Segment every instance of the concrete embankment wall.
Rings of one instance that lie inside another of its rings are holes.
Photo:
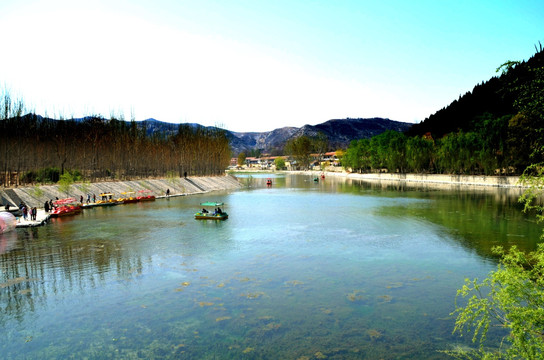
[[[394,181],[418,183],[429,183],[453,185],[468,186],[508,187],[522,188],[525,186],[519,182],[519,176],[482,176],[460,175],[425,174],[398,174],[378,173],[374,174],[370,173],[366,174],[348,173],[326,173],[329,175],[356,179],[386,181]]]
[[[466,186],[472,187],[474,186],[493,187],[516,188],[526,188],[527,186],[521,183],[519,176],[487,176],[465,175],[429,174],[415,174],[381,173],[351,173],[344,171],[296,171],[287,173],[297,173],[309,175],[318,176],[324,173],[327,176],[339,177],[349,179],[354,179],[374,181],[415,183],[443,185]]]
[[[43,208],[45,202],[51,199],[73,197],[79,200],[81,195],[86,202],[87,194],[91,194],[91,200],[94,193],[99,200],[100,198],[99,193],[113,193],[115,198],[122,197],[122,193],[131,191],[136,192],[135,197],[140,190],[151,190],[150,194],[157,196],[165,195],[167,189],[169,189],[171,195],[182,195],[201,193],[217,190],[223,190],[236,189],[242,186],[235,177],[227,175],[228,176],[204,177],[195,177],[168,179],[151,179],[128,181],[87,183],[71,184],[69,191],[64,192],[59,189],[59,185],[47,185],[0,190],[0,206],[9,201],[12,205],[18,206],[21,201],[32,207]]]
[[[396,188],[400,189],[413,188],[428,190],[465,190],[489,192],[495,192],[500,189],[502,194],[520,197],[529,186],[521,183],[519,176],[479,176],[457,175],[427,174],[400,174],[378,173],[350,173],[343,171],[324,171],[327,178],[335,177],[344,179],[347,181],[360,181],[369,183],[386,188]],[[324,172],[318,171],[302,171],[298,173],[309,175],[318,176]]]

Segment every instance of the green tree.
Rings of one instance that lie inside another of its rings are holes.
[[[292,139],[287,142],[285,146],[286,152],[292,156],[297,162],[297,167],[304,169],[308,169],[310,165],[311,159],[312,142],[310,138],[304,135],[299,137]]]
[[[434,150],[434,142],[431,137],[416,136],[410,137],[406,140],[406,159],[408,170],[406,171],[418,173],[427,172],[433,170]]]
[[[317,153],[318,157],[318,161],[321,162],[321,160],[326,151],[327,151],[329,142],[327,136],[322,132],[318,132],[317,135],[311,138],[313,150]]]
[[[376,169],[387,168],[390,172],[394,172],[398,171],[403,172],[406,166],[405,152],[406,150],[406,137],[404,134],[391,130],[387,130],[381,134],[373,137],[370,141],[370,156],[372,168]]]
[[[490,175],[494,174],[495,170],[504,168],[511,164],[505,163],[505,155],[508,150],[507,142],[509,121],[512,117],[511,115],[507,115],[496,118],[491,113],[486,113],[476,119],[474,127],[482,146],[480,153],[480,160],[483,170],[486,175]]]
[[[245,163],[246,158],[246,154],[244,152],[240,152],[242,153],[239,153],[237,160],[237,164],[240,166],[244,165]]]
[[[524,212],[534,212],[538,222],[544,222],[544,206],[541,200],[544,195],[544,163],[534,164],[526,168],[520,179],[520,183],[526,187],[526,189],[520,198],[519,201],[524,204]],[[540,238],[544,238],[544,234],[543,236]]]
[[[508,136],[507,143],[510,150],[511,157],[509,163],[510,166],[514,166],[518,169],[524,169],[540,154],[542,126],[537,125],[532,117],[528,116],[524,113],[518,113],[511,118],[508,124]]]
[[[438,141],[438,147],[436,155],[437,162],[437,166],[440,172],[463,174],[472,174],[479,173],[483,170],[480,161],[481,157],[482,145],[480,137],[475,132],[466,132],[460,131],[457,133],[450,133]]]
[[[262,149],[252,149],[249,154],[249,156],[257,158],[260,158],[262,154]]]
[[[397,170],[402,173],[404,173],[406,169],[406,143],[407,139],[405,135],[402,133],[394,131],[386,131],[388,138],[389,149],[389,153],[386,164],[390,172],[396,172]]]
[[[507,252],[500,247],[494,248],[494,252],[501,257],[497,270],[492,272],[489,277],[480,282],[476,279],[472,280],[466,279],[465,284],[457,293],[457,297],[468,298],[467,305],[458,307],[454,313],[457,317],[454,332],[458,332],[462,335],[472,334],[472,341],[479,343],[479,349],[474,351],[458,350],[447,352],[452,356],[462,359],[544,359],[544,244],[539,244],[537,250],[528,254],[523,253],[514,246]],[[507,333],[503,338],[499,348],[491,349],[484,347],[489,329],[495,326],[505,329]]]
[[[67,194],[70,192],[71,188],[75,181],[74,178],[70,172],[64,172],[66,173],[60,175],[60,178],[58,183],[59,185],[59,190]]]
[[[285,169],[285,161],[282,157],[278,157],[274,159],[275,166],[276,170],[280,170]]]
[[[370,168],[370,139],[361,139],[359,140],[353,140],[341,158],[342,165],[346,168],[351,168],[352,170],[357,172],[362,170],[366,170]]]

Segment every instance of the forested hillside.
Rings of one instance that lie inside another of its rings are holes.
[[[519,62],[515,61],[508,61],[498,68],[499,75],[481,84],[476,85],[472,91],[465,94],[447,106],[441,109],[420,123],[413,125],[407,133],[409,135],[423,135],[430,132],[434,138],[441,137],[449,133],[459,131],[475,131],[482,123],[482,117],[499,118],[506,115],[514,115],[519,112],[519,99],[529,95],[527,86],[535,86],[539,76],[538,69],[544,68],[544,53],[540,47],[533,57],[526,61]]]
[[[535,54],[527,61],[508,61],[497,69],[502,74],[474,87],[474,90],[464,95],[419,124],[415,125],[404,134],[390,131],[370,139],[364,139],[352,142],[343,159],[343,164],[355,171],[374,171],[405,172],[470,174],[521,174],[529,164],[544,162],[544,50],[540,44]]]

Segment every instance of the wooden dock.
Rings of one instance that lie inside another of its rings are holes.
[[[27,217],[27,220],[24,220],[22,216],[18,218],[16,226],[18,228],[24,228],[41,226],[46,224],[50,218],[50,214],[45,212],[46,211],[42,209],[38,209],[37,211],[36,220],[28,220],[29,217]]]

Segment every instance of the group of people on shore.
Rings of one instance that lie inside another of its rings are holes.
[[[44,205],[44,209],[46,213],[49,213],[49,211],[54,209],[56,206],[54,204],[52,199],[48,200],[50,201],[45,201]],[[58,201],[58,198],[57,199]]]
[[[37,219],[37,207],[30,207],[25,204],[26,203],[21,202],[19,206],[20,211],[21,210],[24,222],[28,220],[32,221],[36,221]]]

